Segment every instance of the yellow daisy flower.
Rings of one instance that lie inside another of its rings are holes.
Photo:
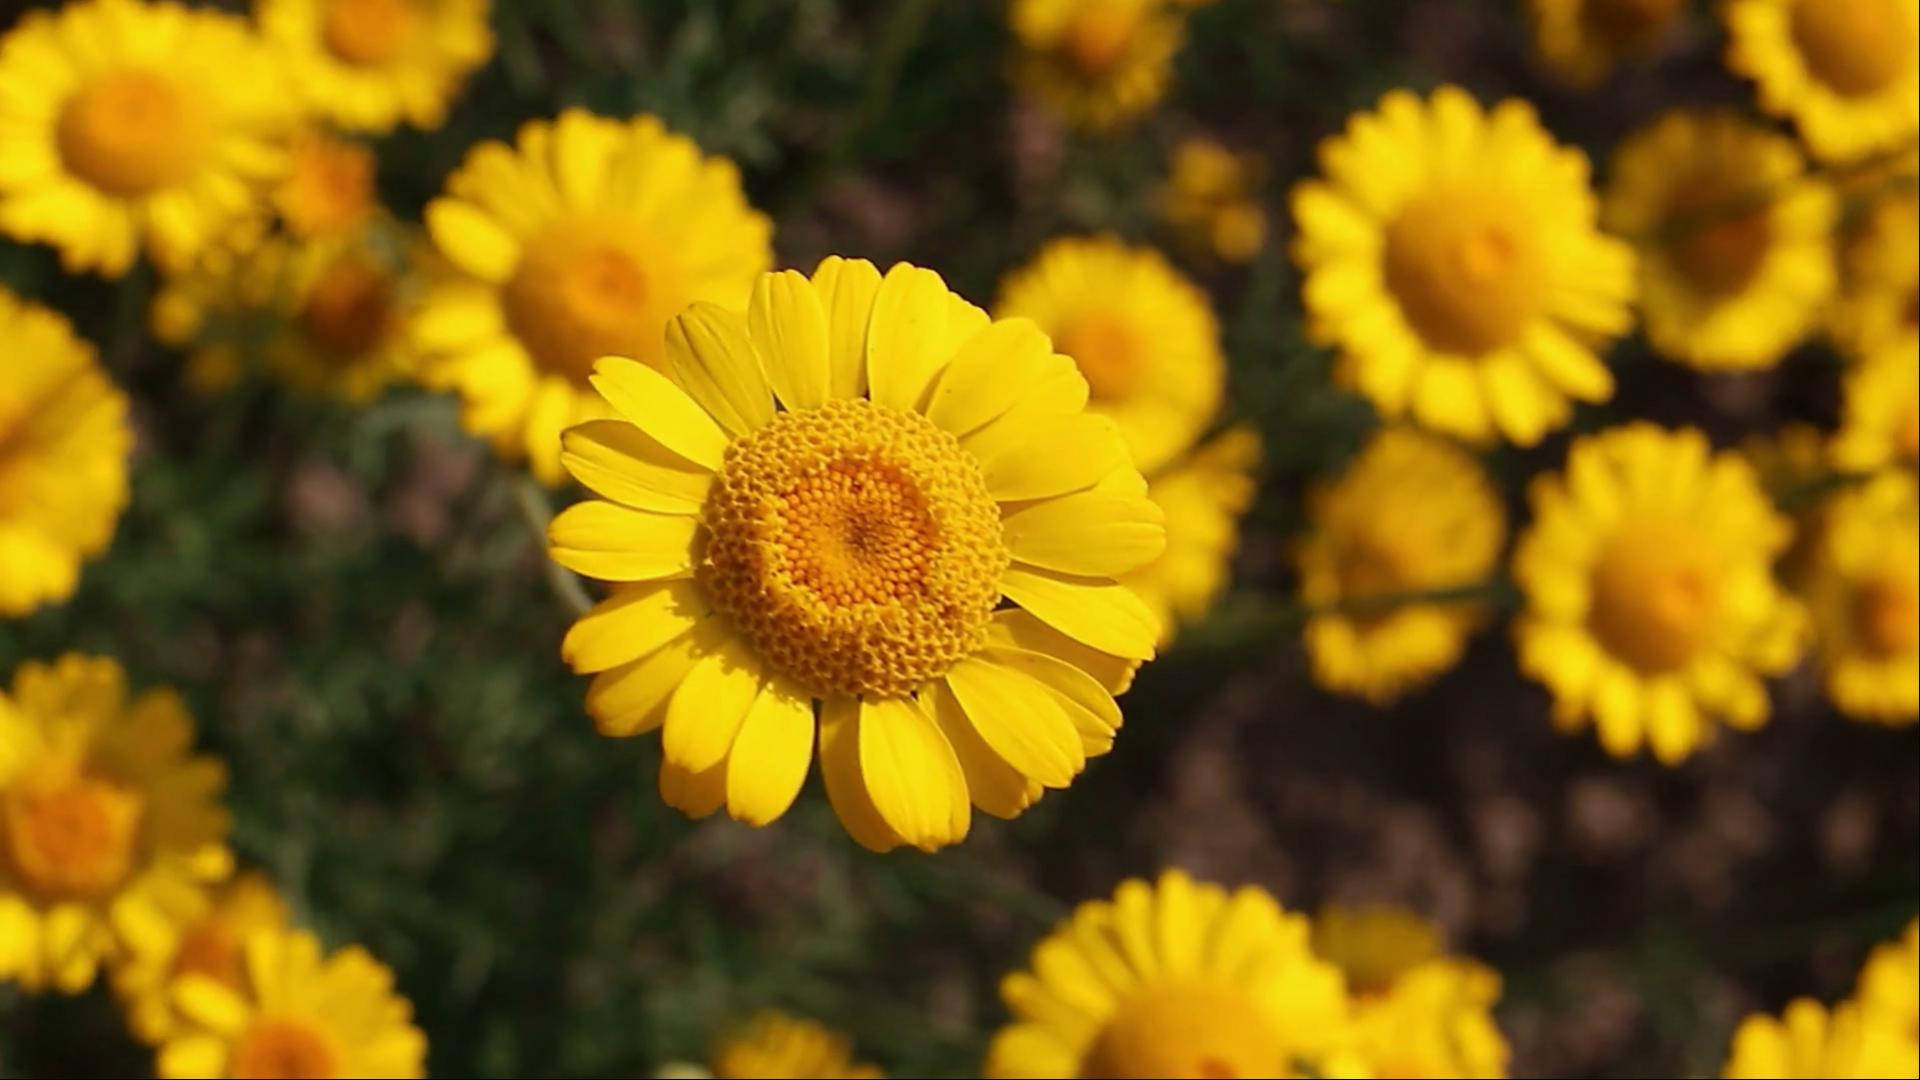
[[[1824,160],[1847,160],[1911,143],[1920,127],[1920,6],[1915,0],[1726,0],[1722,9],[1730,40],[1726,61],[1731,70],[1755,81],[1761,107],[1773,115],[1792,118],[1813,155]]]
[[[871,1064],[853,1061],[850,1041],[818,1023],[769,1010],[759,1013],[744,1027],[723,1038],[712,1053],[712,1075],[720,1080],[756,1080],[778,1078],[832,1080],[878,1080],[886,1074]]]
[[[1202,618],[1229,581],[1230,565],[1239,544],[1238,520],[1253,500],[1256,486],[1253,474],[1262,454],[1256,431],[1244,426],[1231,429],[1155,474],[1148,483],[1148,497],[1164,511],[1167,536],[1165,553],[1144,567],[1122,576],[1120,581],[1135,592],[1155,614],[1160,626],[1160,645],[1170,643],[1179,624]]]
[[[1648,339],[1664,355],[1705,371],[1751,370],[1771,367],[1813,329],[1833,293],[1836,275],[1832,238],[1839,202],[1830,185],[1809,176],[1797,145],[1728,111],[1675,111],[1623,142],[1615,154],[1601,212],[1607,228],[1640,244],[1640,294]]]
[[[53,12],[30,10],[0,41],[0,228],[17,239],[53,243],[68,271],[92,269],[117,277],[129,267],[142,245],[163,268],[178,269],[232,225],[254,213],[259,189],[286,169],[284,134],[294,115],[278,70],[242,20],[206,8],[137,0],[75,0]]]
[[[1121,883],[1112,899],[1085,902],[1032,951],[1032,970],[1007,975],[1000,993],[1015,1018],[990,1044],[984,1071],[987,1077],[1268,1077],[1365,1075],[1347,1045],[1351,1035],[1344,982],[1337,968],[1312,955],[1307,918],[1284,910],[1267,891],[1247,885],[1230,893],[1218,885],[1194,882],[1180,870],[1168,870],[1155,885],[1135,878]]]
[[[522,127],[516,148],[489,141],[473,149],[425,214],[430,233],[453,268],[430,289],[415,328],[427,384],[462,394],[465,425],[510,458],[527,457],[534,474],[550,486],[561,482],[559,432],[569,425],[608,414],[586,381],[599,357],[616,354],[663,368],[667,320],[696,300],[743,308],[755,277],[771,265],[770,221],[747,205],[731,161],[703,157],[696,145],[647,115],[620,122],[569,109],[553,121],[534,121]]]
[[[147,1043],[159,1044],[175,1031],[178,1023],[172,995],[181,978],[190,972],[205,976],[235,991],[244,984],[244,943],[251,934],[262,931],[283,932],[289,924],[285,902],[263,876],[250,872],[236,876],[214,890],[183,893],[181,909],[171,914],[164,932],[154,932],[150,940],[139,942],[115,967],[111,978],[134,1035]]]
[[[1544,64],[1555,76],[1576,87],[1591,88],[1605,79],[1622,62],[1651,55],[1669,38],[1685,12],[1685,0],[1529,0],[1534,49]]]
[[[270,202],[287,232],[299,239],[356,233],[373,222],[380,208],[375,183],[376,161],[370,148],[359,142],[339,138],[317,131],[309,131],[293,143],[288,174],[271,194]]]
[[[300,93],[313,109],[346,129],[384,133],[403,121],[427,130],[442,126],[448,107],[471,72],[487,61],[493,50],[488,0],[255,0],[256,18],[263,34],[274,47]]]
[[[1872,200],[1847,231],[1842,243],[1842,289],[1829,323],[1834,337],[1852,360],[1868,359],[1882,351],[1903,351],[1911,366],[1920,366],[1920,192],[1909,179],[1902,189]]]
[[[1338,481],[1317,486],[1309,495],[1310,531],[1295,553],[1304,602],[1316,612],[1304,629],[1315,681],[1327,689],[1384,703],[1426,683],[1457,663],[1470,636],[1488,617],[1486,605],[1472,602],[1396,602],[1394,597],[1479,584],[1492,576],[1506,539],[1505,509],[1475,459],[1450,443],[1406,428],[1387,428],[1378,433]]]
[[[1647,744],[1662,763],[1675,764],[1711,739],[1716,719],[1745,731],[1764,725],[1770,704],[1761,676],[1782,674],[1800,658],[1807,613],[1776,586],[1771,566],[1791,541],[1791,525],[1772,507],[1747,461],[1732,453],[1713,454],[1699,430],[1670,431],[1636,422],[1573,442],[1564,473],[1537,476],[1530,493],[1535,522],[1518,542],[1512,570],[1528,601],[1514,628],[1521,669],[1552,690],[1554,725],[1569,733],[1594,723],[1602,746],[1617,758],[1633,755]]]
[[[1111,419],[1086,413],[1087,382],[1029,321],[990,319],[947,289],[937,273],[898,264],[883,278],[870,263],[828,258],[810,279],[794,271],[760,276],[745,313],[698,303],[668,325],[665,364],[670,374],[624,358],[601,359],[591,380],[619,416],[569,430],[561,460],[574,477],[601,497],[564,510],[550,527],[553,560],[581,574],[621,584],[569,631],[562,651],[576,672],[597,674],[586,707],[607,735],[663,729],[662,796],[694,817],[725,807],[737,820],[766,825],[787,810],[807,774],[816,732],[828,797],[855,840],[876,851],[907,844],[929,851],[964,838],[972,806],[1010,818],[1109,748],[1122,716],[1111,695],[1152,651],[1158,628],[1149,609],[1114,578],[1153,559],[1164,545],[1161,518]]]
[[[1150,474],[1189,447],[1217,414],[1223,391],[1226,363],[1219,343],[1219,328],[1206,295],[1151,248],[1131,248],[1110,237],[1061,239],[1048,243],[1030,265],[1006,277],[994,312],[999,319],[1029,319],[1051,338],[1058,351],[1074,359],[1090,388],[1090,410],[1115,419],[1140,471]]]
[[[1299,230],[1294,246],[1313,339],[1340,347],[1336,378],[1368,397],[1386,418],[1409,416],[1430,429],[1479,442],[1502,436],[1528,446],[1571,418],[1569,399],[1596,402],[1610,398],[1614,381],[1596,349],[1630,327],[1635,265],[1630,247],[1598,231],[1586,157],[1554,143],[1526,102],[1508,99],[1487,113],[1467,93],[1443,86],[1426,102],[1401,89],[1386,94],[1377,111],[1351,117],[1346,133],[1320,144],[1321,180],[1302,181],[1291,199]]]
[[[211,974],[191,970],[176,977],[173,995],[178,1022],[157,1052],[156,1071],[161,1078],[268,1077],[423,1077],[427,1040],[413,1024],[411,1004],[394,991],[392,973],[363,948],[351,945],[324,956],[317,938],[304,930],[270,929],[251,932],[242,942],[238,978],[233,984]]]
[[[1813,616],[1819,657],[1828,694],[1843,713],[1890,725],[1911,725],[1920,715],[1920,571],[1915,554],[1920,548],[1920,505],[1913,476],[1883,475],[1862,486],[1832,497],[1822,514],[1823,528],[1809,560],[1811,568],[1805,594]]]
[[[1361,1055],[1373,1076],[1468,1077],[1504,1077],[1509,1049],[1490,1012],[1500,994],[1500,976],[1472,959],[1442,955],[1438,930],[1410,912],[1389,904],[1357,909],[1326,908],[1314,919],[1314,952],[1343,970],[1351,993]]]
[[[127,400],[100,369],[91,346],[76,337],[63,315],[17,299],[0,288],[0,339],[8,342],[8,372],[0,382],[0,617],[25,615],[45,603],[65,599],[75,591],[82,563],[102,553],[108,546],[128,494],[126,460],[132,444]]]
[[[1189,138],[1180,143],[1173,154],[1171,175],[1155,197],[1161,217],[1190,246],[1226,263],[1248,263],[1264,248],[1268,230],[1267,213],[1258,196],[1265,176],[1265,164],[1256,154],[1236,153],[1208,138]]]
[[[1111,131],[1133,120],[1159,102],[1172,78],[1173,59],[1184,39],[1183,18],[1163,0],[1011,0],[1010,23],[1021,48],[1014,64],[1015,79],[1021,88],[1071,124],[1098,132]]]
[[[213,758],[188,754],[193,723],[176,693],[154,689],[128,702],[124,674],[114,660],[69,654],[51,664],[26,662],[15,673],[11,693],[0,697],[0,862],[0,979],[13,979],[28,989],[78,993],[92,983],[100,961],[150,938],[189,893],[231,872],[231,858],[224,845],[230,819],[217,800],[227,781],[223,765]]]
[[[1833,442],[1834,463],[1845,469],[1862,471],[1897,465],[1911,469],[1920,464],[1920,357],[1904,344],[1883,347],[1877,355],[1850,370],[1844,378],[1842,425]]]
[[[1728,1080],[1761,1080],[1765,1078],[1820,1078],[1836,1080],[1855,1078],[1908,1077],[1920,1074],[1920,1055],[1887,1026],[1866,1022],[1857,1003],[1843,1002],[1830,1011],[1809,997],[1792,1000],[1778,1019],[1766,1014],[1751,1014],[1736,1028],[1722,1074]]]

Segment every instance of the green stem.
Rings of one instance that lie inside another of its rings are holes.
[[[523,474],[516,479],[514,492],[516,505],[535,542],[544,549],[550,524],[553,516],[546,492],[532,476]],[[592,602],[578,576],[543,555],[548,583],[555,596],[575,616],[583,614],[592,607]]]

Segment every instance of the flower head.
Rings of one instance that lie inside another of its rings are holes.
[[[1669,38],[1686,11],[1685,0],[1529,0],[1535,50],[1550,72],[1569,84],[1589,88],[1605,79],[1620,63],[1652,54]]]
[[[1920,190],[1909,177],[1895,190],[1871,199],[1845,232],[1841,252],[1842,288],[1830,320],[1834,338],[1854,361],[1866,360],[1887,351],[1906,356],[1909,367],[1920,367]]]
[[[1730,39],[1726,62],[1732,70],[1755,81],[1761,106],[1769,113],[1793,119],[1813,155],[1824,160],[1847,160],[1910,143],[1920,126],[1920,5],[1916,0],[1727,0],[1722,9]]]
[[[1634,281],[1632,250],[1598,231],[1585,156],[1555,144],[1525,101],[1507,100],[1488,112],[1458,87],[1442,87],[1427,102],[1399,89],[1384,96],[1377,111],[1351,117],[1346,133],[1320,145],[1321,178],[1297,184],[1292,201],[1299,232],[1294,245],[1312,337],[1340,348],[1336,378],[1365,395],[1388,418],[1407,416],[1432,429],[1478,442],[1499,435],[1528,446],[1569,420],[1572,400],[1602,402],[1613,390],[1612,378],[1595,349],[1629,329]]]
[[[1072,124],[1097,131],[1111,131],[1133,120],[1161,100],[1171,79],[1173,58],[1184,38],[1183,18],[1163,0],[1012,0],[1010,22],[1021,47],[1014,66],[1015,78],[1024,90]]]
[[[1108,748],[1122,717],[1111,696],[1152,651],[1158,628],[1149,609],[1114,578],[1153,559],[1164,543],[1161,521],[1111,419],[1086,413],[1087,382],[1029,321],[991,321],[929,271],[899,264],[883,277],[869,263],[828,258],[810,278],[792,271],[760,276],[745,313],[698,303],[670,322],[662,371],[618,357],[600,361],[591,380],[617,415],[568,430],[561,463],[598,496],[558,515],[549,532],[555,562],[618,586],[568,633],[562,652],[577,672],[597,674],[586,703],[603,733],[621,735],[663,729],[662,796],[696,817],[720,808],[755,825],[779,818],[799,792],[817,740],[829,798],[856,841],[879,851],[903,844],[931,850],[964,837],[973,807],[1011,817]]]
[[[1310,531],[1295,553],[1304,601],[1317,612],[1307,623],[1305,638],[1316,681],[1328,689],[1384,703],[1431,680],[1458,661],[1470,636],[1488,617],[1484,603],[1407,601],[1408,595],[1475,585],[1490,577],[1506,540],[1505,509],[1473,457],[1446,441],[1405,428],[1388,428],[1378,433],[1340,479],[1317,487],[1309,496]]]
[[[1808,561],[1810,569],[1805,590],[1828,695],[1843,712],[1859,718],[1894,725],[1912,725],[1920,714],[1920,571],[1913,554],[1920,549],[1920,502],[1912,475],[1885,474],[1830,499],[1821,516],[1821,529]]]
[[[1801,657],[1807,613],[1773,581],[1773,563],[1791,541],[1791,525],[1772,507],[1747,461],[1732,453],[1714,454],[1698,430],[1667,431],[1641,422],[1574,441],[1564,473],[1538,476],[1530,492],[1535,521],[1516,546],[1512,571],[1528,602],[1514,629],[1521,669],[1552,690],[1555,725],[1569,732],[1593,723],[1605,750],[1623,758],[1649,745],[1660,761],[1675,764],[1712,738],[1716,720],[1746,731],[1764,724],[1770,707],[1762,676],[1782,674]]]
[[[1258,196],[1266,168],[1257,154],[1235,153],[1209,138],[1188,138],[1173,153],[1171,175],[1156,196],[1160,215],[1191,247],[1229,264],[1250,262],[1264,246],[1268,231],[1267,213]]]
[[[1807,335],[1824,312],[1836,282],[1831,238],[1839,204],[1829,184],[1807,177],[1802,157],[1794,142],[1731,113],[1684,111],[1668,113],[1650,128],[1627,139],[1615,153],[1602,216],[1609,229],[1642,245],[1640,294],[1648,337],[1657,349],[1672,358],[1707,371],[1768,368]]]
[[[403,121],[424,129],[438,129],[467,76],[491,56],[493,41],[488,19],[490,0],[255,0],[258,24],[309,106],[347,130],[387,132]]]
[[[92,983],[100,962],[165,922],[182,896],[231,871],[231,858],[224,843],[230,819],[217,802],[227,776],[218,760],[188,754],[193,724],[177,694],[157,689],[127,701],[124,673],[113,660],[70,654],[51,664],[24,663],[15,674],[11,694],[0,694],[0,859],[0,975],[33,990],[81,991]]]
[[[166,269],[179,269],[233,225],[256,212],[256,191],[286,169],[284,137],[295,116],[279,72],[242,20],[204,7],[190,8],[170,0],[75,0],[54,12],[30,11],[0,39],[0,219],[0,229],[18,239],[53,243],[68,270],[94,269],[115,277],[125,272],[142,246]]]
[[[609,413],[587,383],[595,361],[606,355],[624,356],[663,368],[667,320],[696,300],[743,308],[755,276],[771,264],[770,221],[747,206],[735,167],[725,159],[704,157],[690,139],[670,133],[650,115],[621,122],[570,109],[554,120],[527,123],[513,147],[489,141],[473,149],[426,212],[428,228],[451,267],[432,286],[414,327],[426,383],[461,393],[465,425],[509,457],[526,457],[535,475],[550,485],[560,483],[559,434],[564,427]]]
[[[367,145],[310,130],[293,143],[288,173],[272,193],[270,202],[287,232],[300,239],[353,234],[373,222],[380,208],[375,183],[376,158]]]
[[[1843,411],[1841,428],[1833,441],[1834,463],[1849,470],[1870,470],[1894,465],[1910,470],[1920,466],[1920,360],[1911,347],[1894,342],[1847,372],[1843,384]]]
[[[1239,545],[1239,520],[1254,498],[1261,445],[1257,432],[1247,426],[1233,427],[1158,471],[1149,480],[1148,497],[1164,511],[1167,537],[1165,553],[1149,564],[1120,578],[1152,608],[1161,626],[1161,644],[1170,642],[1180,623],[1201,619],[1228,583],[1232,560]]]
[[[1760,1080],[1766,1078],[1820,1078],[1824,1080],[1903,1076],[1920,1072],[1920,1057],[1888,1027],[1871,1022],[1854,1002],[1841,1002],[1830,1011],[1813,999],[1801,997],[1789,1003],[1778,1019],[1768,1014],[1751,1014],[1735,1029],[1722,1074],[1728,1080]]]
[[[818,1023],[769,1010],[755,1015],[749,1023],[723,1037],[712,1051],[712,1075],[720,1080],[754,1080],[760,1078],[815,1078],[819,1080],[879,1080],[885,1073],[868,1063],[854,1061],[850,1041]]]
[[[181,892],[175,908],[146,934],[129,942],[128,954],[113,969],[113,988],[123,1003],[130,1026],[136,1036],[149,1043],[160,1044],[181,1025],[174,1003],[175,990],[187,974],[202,975],[236,991],[245,983],[245,941],[256,932],[283,932],[289,924],[286,904],[264,876],[247,871],[213,889]]]

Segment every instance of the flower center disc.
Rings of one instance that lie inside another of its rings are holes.
[[[1734,214],[1726,213],[1726,206],[1753,199],[1752,194],[1739,192],[1735,185],[1705,176],[1697,180],[1674,206],[1672,213],[1678,233],[1670,247],[1670,259],[1677,270],[1698,290],[1716,298],[1736,294],[1750,284],[1764,263],[1772,238],[1772,224],[1764,207]]]
[[[184,934],[172,965],[174,975],[190,973],[204,975],[228,987],[239,987],[244,977],[244,958],[241,944],[217,917],[209,917],[194,926]]]
[[[303,236],[344,231],[357,225],[370,215],[374,205],[373,184],[374,176],[373,157],[365,148],[354,144],[317,140],[296,150],[291,173],[276,194],[276,204],[292,231]]]
[[[314,341],[328,351],[345,356],[356,356],[367,352],[383,338],[389,328],[394,310],[391,280],[382,270],[357,257],[345,257],[335,260],[313,284],[299,315],[302,328]]]
[[[1466,198],[1446,194],[1412,203],[1387,230],[1383,266],[1385,280],[1410,324],[1430,345],[1447,352],[1475,356],[1515,342],[1537,314],[1543,300],[1539,259],[1526,231],[1515,222],[1498,219],[1497,200],[1490,196]]]
[[[1091,398],[1109,401],[1126,397],[1137,383],[1140,372],[1140,359],[1137,336],[1131,327],[1112,317],[1096,315],[1080,318],[1061,332],[1059,350],[1073,359],[1088,382]]]
[[[1812,75],[1840,95],[1849,97],[1868,96],[1891,86],[1913,60],[1916,49],[1913,27],[1908,25],[1896,0],[1800,0],[1793,10],[1790,32]]]
[[[376,65],[391,60],[402,51],[412,34],[414,17],[409,0],[328,0],[323,18],[322,37],[327,49],[344,62],[358,66]]]
[[[1866,650],[1873,655],[1885,658],[1912,654],[1920,644],[1920,585],[1909,568],[1904,574],[1898,569],[1888,569],[1864,581],[1855,589],[1852,606],[1854,628]]]
[[[1083,1056],[1078,1075],[1087,1078],[1228,1078],[1285,1076],[1291,1071],[1284,1043],[1243,991],[1194,983],[1148,988],[1120,1005]]]
[[[1706,639],[1717,612],[1718,584],[1711,553],[1704,548],[1696,531],[1676,523],[1658,523],[1634,529],[1615,537],[1604,549],[1593,571],[1590,629],[1609,651],[1643,673],[1658,674],[1681,669],[1695,656]]]
[[[1680,5],[1680,0],[1587,0],[1581,8],[1581,21],[1585,30],[1618,50],[1635,50],[1651,44],[1671,22]]]
[[[896,696],[908,694],[981,647],[1008,560],[997,506],[976,463],[952,436],[921,416],[858,399],[832,401],[814,410],[779,414],[767,426],[732,445],[704,510],[711,537],[699,574],[715,604],[752,642],[761,657],[816,696]]]
[[[338,1056],[329,1038],[310,1023],[285,1017],[264,1016],[255,1020],[242,1035],[232,1054],[229,1073],[235,1078],[286,1078],[290,1080],[327,1080],[338,1075]]]
[[[1064,38],[1064,49],[1075,68],[1086,78],[1096,78],[1110,72],[1124,57],[1140,19],[1133,5],[1108,1],[1103,3],[1085,5],[1069,27]]]
[[[74,174],[105,193],[126,197],[142,196],[188,180],[204,156],[209,137],[207,119],[199,102],[173,79],[149,70],[129,70],[107,76],[79,90],[65,103],[57,120],[55,138],[62,160]]]
[[[1910,401],[1906,405],[1905,412],[1895,429],[1896,449],[1903,461],[1910,466],[1920,464],[1920,404]]]
[[[143,801],[138,794],[106,781],[73,776],[50,784],[25,783],[0,799],[0,816],[4,816],[5,853],[18,876],[32,889],[49,898],[93,898],[109,893],[128,876],[136,851]]]
[[[507,322],[542,367],[584,385],[595,361],[604,356],[646,357],[658,351],[648,347],[651,339],[661,337],[665,330],[648,315],[649,276],[625,239],[633,230],[623,223],[582,221],[557,226],[529,244],[518,268],[502,292]]]

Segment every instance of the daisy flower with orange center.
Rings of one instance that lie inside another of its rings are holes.
[[[765,1009],[747,1023],[725,1034],[716,1044],[711,1055],[711,1073],[700,1073],[721,1080],[756,1080],[760,1078],[790,1078],[800,1080],[880,1080],[886,1074],[872,1064],[855,1060],[850,1042],[845,1037],[816,1022]]]
[[[438,128],[469,74],[492,55],[493,40],[489,22],[489,0],[255,0],[255,13],[260,29],[290,73],[292,83],[311,108],[347,130],[385,133],[403,121],[424,130]]]
[[[1410,417],[1427,428],[1477,442],[1499,437],[1530,446],[1571,417],[1571,400],[1599,402],[1611,397],[1614,380],[1598,353],[1631,326],[1635,261],[1628,245],[1599,231],[1586,158],[1578,151],[1557,146],[1525,102],[1510,99],[1487,111],[1458,87],[1443,87],[1425,101],[1401,89],[1386,94],[1377,110],[1352,116],[1345,133],[1323,141],[1318,154],[1323,178],[1300,182],[1291,198],[1299,232],[1293,244],[1313,339],[1339,347],[1336,378],[1367,397],[1386,418]]]
[[[1264,246],[1268,232],[1267,213],[1259,198],[1266,170],[1258,154],[1235,153],[1212,139],[1195,137],[1184,140],[1174,151],[1170,176],[1155,197],[1161,217],[1193,248],[1227,263],[1250,263]]]
[[[1920,130],[1920,0],[1726,0],[1721,9],[1729,36],[1727,66],[1756,82],[1761,106],[1770,114],[1791,118],[1816,158],[1845,161],[1911,144]]]
[[[1621,63],[1650,56],[1668,41],[1685,14],[1685,0],[1528,0],[1535,51],[1551,73],[1570,84],[1588,89],[1605,80]]]
[[[1012,0],[1009,19],[1020,48],[1014,63],[1014,76],[1020,87],[1071,124],[1098,132],[1111,131],[1130,123],[1161,100],[1172,78],[1173,59],[1184,39],[1183,17],[1164,0]]]
[[[1881,347],[1876,353],[1847,372],[1843,378],[1842,424],[1832,443],[1834,463],[1847,471],[1867,471],[1896,466],[1910,472],[1920,465],[1920,358],[1904,343],[1896,342]]]
[[[212,889],[181,894],[179,906],[148,933],[130,942],[128,952],[113,966],[112,983],[135,1036],[148,1043],[160,1044],[181,1024],[174,1005],[174,991],[183,977],[191,973],[206,977],[232,989],[240,989],[245,979],[244,948],[247,937],[258,931],[282,931],[289,925],[286,904],[268,881],[258,873],[245,872]]]
[[[1920,550],[1920,501],[1912,475],[1886,474],[1831,498],[1821,513],[1821,529],[1810,556],[1805,594],[1814,619],[1818,655],[1829,697],[1843,713],[1892,726],[1912,725],[1920,715],[1920,570],[1914,554]]]
[[[596,674],[586,706],[606,734],[663,731],[662,795],[696,817],[720,809],[754,825],[777,819],[797,796],[817,745],[829,799],[856,841],[878,851],[905,844],[931,851],[966,836],[972,807],[1010,818],[1109,749],[1122,717],[1113,696],[1153,649],[1158,628],[1150,610],[1115,578],[1154,559],[1165,541],[1161,520],[1111,418],[1087,413],[1088,383],[1029,320],[993,321],[926,270],[898,264],[883,277],[870,263],[829,258],[810,277],[791,271],[760,276],[744,312],[697,303],[669,323],[662,370],[619,357],[600,360],[591,379],[614,415],[567,431],[560,462],[599,498],[564,510],[549,529],[553,560],[617,588],[568,632],[562,653],[577,672]]]
[[[270,202],[286,232],[299,239],[354,233],[372,222],[380,208],[375,182],[376,159],[366,144],[310,130],[293,142],[288,173],[271,194]]]

